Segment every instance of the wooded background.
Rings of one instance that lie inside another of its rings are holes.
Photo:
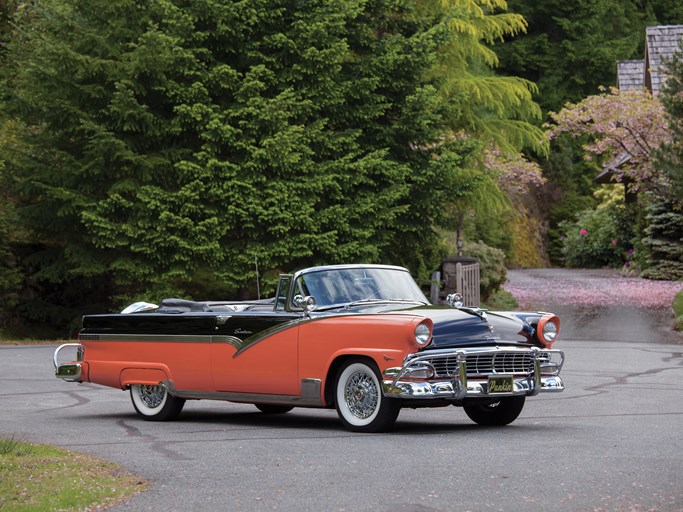
[[[465,0],[269,1],[159,0],[0,0],[0,335],[68,336],[76,329],[81,313],[112,311],[133,300],[158,301],[167,296],[214,300],[253,297],[256,260],[267,293],[280,273],[316,264],[371,262],[406,265],[419,281],[426,281],[445,255],[454,254],[457,237],[494,272],[496,265],[531,266],[586,264],[652,268],[677,255],[677,248],[659,255],[660,240],[681,227],[680,217],[662,218],[680,210],[681,61],[670,64],[675,79],[663,99],[673,136],[657,151],[656,176],[635,207],[626,206],[616,187],[602,189],[593,182],[603,160],[586,161],[583,146],[592,135],[571,133],[548,140],[546,123],[569,102],[578,102],[615,83],[617,60],[643,56],[645,26],[683,23],[683,7],[678,0]],[[579,224],[592,214],[607,230],[589,243]],[[573,260],[568,247],[578,248],[585,258]]]

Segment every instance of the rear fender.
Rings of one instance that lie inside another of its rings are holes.
[[[126,368],[121,371],[120,376],[120,388],[125,389],[133,384],[146,385],[158,385],[159,383],[170,379],[170,373],[167,368],[163,367],[158,368]]]

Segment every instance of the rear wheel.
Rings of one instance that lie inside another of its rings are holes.
[[[400,402],[383,397],[379,372],[375,364],[362,360],[350,360],[340,368],[335,383],[335,402],[338,415],[342,422],[349,430],[370,433],[386,431],[393,426],[400,411]]]
[[[259,410],[265,414],[282,414],[290,411],[294,408],[290,406],[275,405],[271,404],[262,404],[258,403],[254,404]]]
[[[151,421],[166,421],[175,419],[180,413],[185,403],[184,399],[171,396],[163,385],[131,385],[130,390],[131,400],[136,411],[144,420]]]
[[[525,402],[525,396],[517,397],[505,397],[495,401],[483,400],[473,400],[463,406],[465,412],[476,424],[487,426],[501,426],[506,425],[512,422],[518,417],[522,410]]]

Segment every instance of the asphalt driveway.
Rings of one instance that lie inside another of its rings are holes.
[[[126,392],[95,385],[62,382],[53,377],[51,346],[0,346],[4,371],[0,378],[0,435],[19,435],[30,441],[50,443],[115,461],[151,481],[150,490],[112,508],[110,512],[185,511],[239,511],[451,512],[610,511],[614,512],[683,511],[683,477],[679,468],[683,455],[681,440],[683,362],[682,335],[670,331],[671,313],[662,305],[683,283],[665,284],[623,279],[609,271],[524,270],[510,272],[509,286],[527,306],[562,314],[562,332],[557,347],[568,356],[562,374],[567,388],[563,393],[542,395],[529,399],[519,419],[505,428],[476,427],[459,408],[402,410],[394,432],[374,435],[354,434],[345,430],[332,410],[296,409],[285,415],[262,415],[253,406],[211,401],[189,402],[177,421],[166,423],[145,422],[136,417]]]

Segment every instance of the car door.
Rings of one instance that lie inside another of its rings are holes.
[[[298,396],[300,392],[298,369],[298,327],[302,314],[280,311],[263,312],[255,311],[245,311],[223,315],[217,321],[217,333],[214,337],[211,367],[215,390],[220,392],[270,394],[279,395]]]

